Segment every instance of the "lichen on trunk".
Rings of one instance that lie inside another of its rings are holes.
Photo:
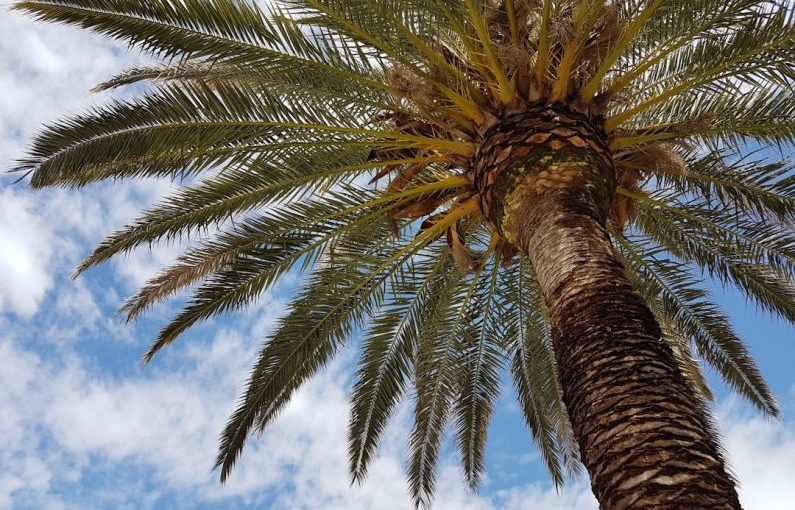
[[[563,395],[595,494],[603,510],[696,508],[703,509],[740,509],[734,483],[727,471],[704,403],[692,390],[678,368],[671,347],[662,340],[660,328],[642,297],[633,287],[613,249],[606,227],[617,184],[615,171],[600,121],[561,109],[545,107],[506,119],[488,133],[475,156],[473,169],[484,215],[496,230],[531,260],[549,311],[553,341]]]

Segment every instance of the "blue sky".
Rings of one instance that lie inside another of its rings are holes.
[[[47,191],[33,194],[7,176],[0,177],[0,499],[0,509],[182,508],[375,509],[410,508],[402,469],[409,414],[405,407],[397,414],[364,486],[350,487],[345,472],[348,370],[356,348],[350,350],[305,388],[270,430],[250,443],[230,483],[221,488],[211,470],[218,435],[244,381],[255,350],[282,311],[297,279],[288,277],[251,310],[197,328],[145,370],[137,363],[158,325],[168,316],[169,308],[155,309],[146,320],[128,326],[113,315],[121,300],[177,254],[178,246],[165,246],[152,252],[144,250],[113,262],[74,282],[68,277],[77,262],[106,233],[133,219],[138,210],[169,189],[170,183],[150,182],[119,186],[101,185],[82,192]],[[17,15],[0,10],[0,168],[7,168],[41,123],[108,98],[87,93],[91,86],[140,58],[78,30],[35,24]],[[795,377],[791,368],[795,353],[792,327],[755,311],[740,295],[716,289],[781,401],[785,416],[780,423],[761,419],[713,378],[718,398],[714,409],[733,467],[741,483],[741,499],[748,510],[792,509],[795,498]],[[478,495],[465,491],[449,440],[440,471],[436,509],[596,509],[596,504],[583,481],[572,483],[559,495],[550,487],[508,388],[498,407],[490,437],[487,480]]]

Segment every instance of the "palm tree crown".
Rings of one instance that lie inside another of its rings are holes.
[[[776,415],[776,402],[740,339],[702,285],[702,272],[734,285],[764,309],[795,322],[795,235],[795,178],[787,161],[777,162],[747,147],[790,147],[795,138],[795,102],[792,95],[795,34],[791,8],[760,0],[284,0],[266,6],[235,0],[49,0],[18,2],[15,7],[44,20],[78,25],[127,42],[162,62],[129,70],[96,87],[103,90],[145,81],[152,85],[138,99],[113,103],[53,124],[38,135],[18,170],[30,175],[31,186],[81,187],[104,179],[171,178],[183,185],[128,226],[106,238],[78,268],[77,273],[139,246],[188,236],[196,242],[122,306],[129,320],[189,286],[194,290],[184,309],[161,330],[145,361],[199,321],[249,305],[289,270],[307,272],[303,285],[256,359],[247,387],[222,436],[217,464],[225,480],[251,432],[266,428],[299,387],[334,356],[358,328],[365,330],[351,403],[349,454],[352,479],[361,481],[392,411],[411,387],[415,405],[408,474],[415,501],[426,502],[434,489],[434,470],[444,426],[451,423],[468,483],[475,488],[482,477],[487,430],[504,369],[510,372],[526,422],[556,483],[578,468],[577,449],[561,397],[545,308],[531,266],[489,211],[512,206],[494,202],[494,175],[480,163],[488,146],[529,117],[541,133],[489,158],[495,166],[513,150],[531,157],[536,143],[557,149],[586,147],[615,164],[617,185],[609,218],[609,235],[631,279],[656,316],[684,374],[702,397],[711,397],[696,357],[714,367],[727,383],[765,413]],[[576,172],[564,165],[531,181],[538,190],[578,185]]]

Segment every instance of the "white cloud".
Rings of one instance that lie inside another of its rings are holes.
[[[97,466],[105,469],[136,464],[152,471],[161,484],[198,500],[223,501],[233,497],[273,497],[273,508],[296,509],[334,508],[389,509],[409,506],[401,458],[405,422],[393,428],[365,486],[351,489],[345,469],[345,428],[347,412],[342,365],[336,364],[299,393],[279,420],[261,439],[252,442],[228,486],[220,487],[208,471],[217,439],[252,350],[234,333],[221,333],[199,358],[190,358],[190,369],[172,374],[159,373],[151,377],[135,376],[125,380],[101,380],[73,360],[60,369],[8,343],[0,344],[0,353],[15,368],[0,373],[0,382],[17,381],[4,389],[11,401],[3,401],[4,407],[17,411],[4,426],[5,450],[13,454],[2,462],[11,467],[0,481],[0,501],[12,501],[16,498],[47,500],[58,496],[49,492],[51,479],[60,476],[58,465],[47,464],[36,449],[46,435],[56,442],[57,464],[76,467],[84,479],[96,475]],[[467,494],[460,482],[457,469],[447,462],[440,475],[438,509],[493,509],[488,500]],[[199,349],[191,349],[189,357],[200,354]],[[135,501],[136,491],[126,495]]]
[[[404,408],[388,431],[365,485],[351,488],[346,471],[345,428],[347,421],[346,383],[348,363],[338,361],[301,391],[278,420],[262,437],[251,441],[229,484],[221,487],[210,471],[218,435],[233,404],[258,343],[248,333],[256,324],[255,313],[242,318],[237,331],[220,330],[209,343],[196,334],[150,369],[112,377],[73,355],[59,361],[43,359],[9,339],[0,344],[0,405],[5,411],[0,427],[0,463],[12,467],[0,476],[0,508],[12,508],[21,501],[43,502],[61,499],[69,506],[86,503],[79,498],[69,501],[59,488],[65,483],[88,482],[81,497],[95,499],[97,506],[133,504],[146,480],[157,480],[149,505],[161,507],[160,495],[176,494],[192,505],[202,502],[239,507],[258,505],[278,509],[386,509],[410,507],[403,465],[409,413]],[[721,407],[719,417],[734,466],[739,475],[746,510],[784,509],[795,497],[795,488],[786,482],[795,468],[795,432],[790,424],[766,422],[745,414],[732,402]],[[453,456],[444,458],[440,469],[436,510],[516,510],[527,508],[594,510],[598,507],[585,484],[569,487],[561,494],[539,483],[474,496],[465,491]],[[121,488],[109,493],[90,488],[90,481],[105,473],[119,473]],[[270,310],[277,309],[278,300],[271,303]]]
[[[52,281],[48,272],[51,253],[53,236],[51,228],[34,213],[34,207],[30,198],[16,194],[6,189],[0,189],[0,237],[2,244],[0,251],[0,271],[3,281],[0,285],[0,312],[9,309],[24,317],[29,317],[33,315]]]
[[[598,504],[589,487],[583,483],[567,488],[560,493],[551,488],[534,485],[507,490],[502,492],[500,496],[504,503],[503,510],[522,510],[530,508],[536,508],[546,510],[597,510]]]
[[[86,241],[94,244],[105,233],[133,218],[144,203],[150,203],[153,197],[168,188],[168,183],[140,183],[111,189],[107,186],[80,192],[49,190],[32,194],[22,183],[14,184],[17,175],[0,177],[0,236],[2,247],[0,251],[0,313],[10,311],[24,318],[32,318],[50,286],[55,269],[71,269],[87,251]],[[0,91],[0,170],[11,168],[14,160],[24,157],[26,145],[41,125],[105,99],[102,95],[93,95],[88,92],[93,85],[142,58],[128,53],[108,41],[74,28],[36,23],[16,14],[0,11]],[[152,269],[143,263],[149,258],[144,254],[135,254],[119,274],[137,283]]]
[[[90,94],[91,87],[133,63],[144,61],[140,55],[122,50],[120,46],[76,28],[38,23],[14,13],[2,12],[0,18],[0,91],[0,169],[11,167],[14,160],[24,157],[26,146],[42,125],[108,99],[108,94]],[[140,182],[128,185],[100,186],[82,191],[47,190],[31,194],[22,184],[13,185],[14,176],[6,176],[0,183],[4,186],[0,214],[0,231],[3,235],[3,259],[0,265],[4,275],[13,272],[11,284],[0,286],[0,300],[5,300],[6,306],[28,318],[32,315],[50,283],[45,269],[48,262],[60,263],[70,268],[86,255],[87,245],[95,243],[104,235],[134,218],[145,204],[149,204],[172,186],[167,182]],[[172,259],[175,251],[167,249],[152,255],[142,250],[117,263],[118,273],[131,288],[143,282],[159,265]],[[20,289],[19,282],[29,282]],[[50,255],[58,258],[50,262]]]
[[[6,467],[0,473],[0,508],[12,508],[15,496],[23,492],[33,492],[46,494],[52,475],[35,450],[39,444],[30,441],[38,433],[31,428],[36,428],[38,409],[25,405],[25,399],[36,385],[40,360],[38,356],[16,347],[6,340],[0,342],[0,379],[0,406],[3,410],[3,418],[0,422],[0,464]],[[26,452],[24,448],[32,448],[35,452]]]
[[[718,416],[724,436],[724,443],[729,454],[729,461],[740,482],[739,494],[742,503],[747,510],[791,510],[795,504],[795,487],[792,482],[795,475],[795,426],[791,423],[776,422],[753,415],[732,400],[722,407]]]
[[[119,70],[125,63],[139,57],[130,56],[106,41],[69,27],[32,23],[30,19],[4,10],[0,15],[0,74],[0,135],[0,165],[4,166],[22,155],[20,141],[25,140],[38,129],[42,121],[49,121],[61,116],[67,111],[73,111],[96,100],[88,91],[93,85]]]
[[[34,315],[46,293],[53,285],[52,275],[57,274],[65,280],[74,268],[104,236],[133,220],[141,210],[171,188],[171,183],[150,181],[113,186],[103,185],[80,191],[50,190],[34,193],[20,186],[0,188],[0,237],[2,244],[0,251],[0,273],[3,279],[0,289],[0,313],[9,310],[28,320]],[[183,246],[177,243],[150,250],[142,249],[114,259],[115,276],[123,285],[121,290],[128,293],[140,286],[160,268],[174,260]],[[65,281],[61,291],[68,293],[73,283]],[[87,298],[76,290],[71,293],[76,297]],[[60,306],[68,306],[63,301]]]

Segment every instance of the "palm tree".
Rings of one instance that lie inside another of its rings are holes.
[[[100,91],[147,81],[150,87],[134,100],[109,104],[52,124],[37,136],[17,170],[30,177],[31,187],[80,187],[106,179],[171,178],[182,185],[132,224],[106,238],[77,269],[78,273],[136,247],[183,237],[194,241],[184,254],[125,302],[122,310],[131,321],[151,306],[192,286],[192,295],[145,355],[146,362],[197,322],[247,306],[289,271],[305,272],[303,284],[251,369],[248,385],[222,436],[216,465],[225,481],[251,432],[268,426],[299,387],[339,352],[352,336],[361,336],[361,353],[352,390],[349,447],[351,477],[361,483],[391,413],[409,391],[415,403],[407,476],[416,504],[430,504],[440,443],[446,426],[451,425],[468,485],[476,489],[482,477],[487,431],[504,369],[510,372],[526,422],[556,485],[584,464],[602,509],[740,508],[734,482],[726,468],[706,405],[711,396],[696,356],[765,414],[777,415],[776,402],[743,344],[702,285],[704,273],[735,286],[763,309],[795,322],[795,234],[795,178],[790,164],[758,151],[773,145],[788,150],[795,139],[793,7],[757,0],[282,0],[264,6],[237,0],[47,0],[17,2],[15,8],[43,20],[78,25],[126,42],[161,63],[132,68],[97,87]]]

